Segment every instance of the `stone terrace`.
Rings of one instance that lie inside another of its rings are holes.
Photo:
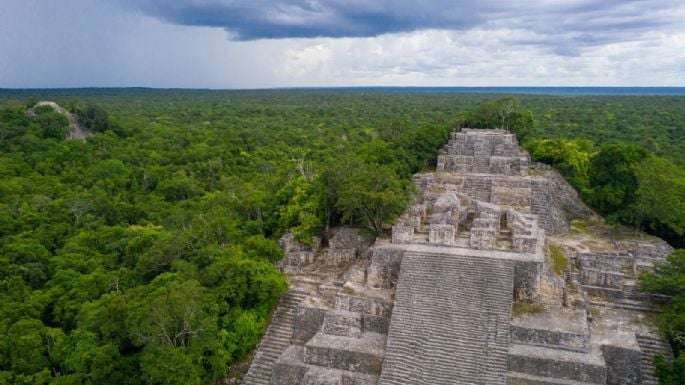
[[[580,201],[576,192],[554,170],[530,162],[527,153],[520,149],[514,135],[502,130],[463,129],[454,133],[440,154],[436,172],[417,174],[414,179],[419,191],[414,203],[393,225],[391,239],[378,239],[372,244],[358,229],[337,228],[305,247],[286,234],[281,242],[285,255],[280,267],[289,277],[292,295],[278,309],[243,384],[302,385],[439,385],[443,384],[516,385],[607,385],[655,383],[652,360],[655,354],[670,355],[670,350],[656,334],[648,313],[659,298],[636,291],[636,275],[664,258],[671,248],[660,240],[609,241],[594,233],[589,241],[569,232],[572,218],[590,219],[594,214]],[[556,267],[546,255],[551,244],[561,248],[569,263]]]

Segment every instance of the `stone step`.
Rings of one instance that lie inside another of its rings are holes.
[[[507,385],[603,385],[603,383],[601,384],[562,379],[547,377],[541,377],[523,373],[513,372],[508,372]]]
[[[509,371],[537,376],[601,384],[606,383],[606,366],[601,354],[597,354],[567,351],[527,345],[512,344],[509,351],[508,367]]]
[[[671,360],[673,357],[672,351],[670,345],[665,341],[656,336],[642,335],[636,335],[636,338],[642,352],[641,363],[641,367],[643,379],[643,384],[648,385],[658,385],[658,379],[656,376],[654,364],[654,359],[656,355],[661,355],[667,359]]]
[[[517,344],[539,346],[582,352],[587,352],[589,343],[590,333],[587,322],[587,313],[581,309],[573,312],[565,312],[551,311],[538,314],[522,315],[513,319],[510,326],[511,342]]]
[[[658,312],[658,308],[650,304],[645,302],[626,299],[615,301],[602,301],[590,300],[589,303],[590,305],[611,308],[630,310],[636,311],[647,312]]]
[[[381,368],[386,340],[386,336],[375,333],[365,333],[359,338],[341,336],[319,333],[304,345],[304,362],[307,364],[342,370],[378,375]]]
[[[506,384],[506,359],[508,348],[508,324],[513,284],[513,265],[478,258],[436,255],[418,255],[404,255],[392,314],[384,363],[379,385],[444,385],[458,383]]]
[[[250,367],[247,373],[243,378],[241,385],[268,385],[271,380],[271,373],[274,364],[282,353],[289,346],[293,331],[294,316],[298,303],[302,302],[308,295],[304,292],[291,289],[281,298],[274,312],[270,323],[256,350]]]
[[[378,377],[373,375],[312,365],[305,363],[305,347],[297,345],[292,345],[286,350],[275,364],[269,385],[300,385],[304,384],[311,385],[344,384],[357,385],[375,385]]]

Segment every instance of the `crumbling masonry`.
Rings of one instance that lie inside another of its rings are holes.
[[[581,385],[656,384],[651,360],[655,354],[671,354],[647,320],[658,297],[640,293],[636,288],[636,275],[664,258],[671,248],[662,241],[654,239],[587,241],[569,236],[571,218],[589,219],[593,213],[580,202],[575,191],[554,170],[530,163],[528,154],[521,150],[514,135],[502,130],[463,129],[453,134],[438,158],[437,171],[414,176],[419,193],[413,205],[394,223],[391,239],[377,239],[373,244],[356,229],[338,227],[325,236],[324,247],[319,239],[304,247],[288,235],[280,241],[286,255],[281,267],[288,274],[292,290],[282,299],[243,383],[247,385],[440,385],[444,384]],[[569,263],[555,269],[546,254],[551,244],[564,251]]]

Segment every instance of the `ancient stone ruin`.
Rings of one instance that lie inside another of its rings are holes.
[[[35,117],[36,115],[35,108],[46,107],[53,109],[56,112],[65,116],[69,122],[70,130],[65,139],[86,139],[91,134],[80,124],[76,115],[71,113],[53,101],[40,101],[31,108],[28,109],[26,113],[28,117]]]
[[[338,228],[304,246],[287,234],[281,241],[285,254],[281,267],[289,277],[291,288],[278,307],[244,379],[244,385],[407,385],[476,384],[543,385],[656,384],[652,365],[654,354],[670,355],[669,347],[659,338],[650,322],[654,302],[664,299],[637,291],[636,275],[664,258],[671,250],[663,241],[638,234],[620,239],[600,230],[571,229],[571,219],[586,226],[599,220],[580,201],[575,191],[553,170],[531,162],[512,134],[501,130],[462,129],[454,133],[438,158],[437,171],[414,176],[419,192],[413,205],[393,225],[391,238],[371,241],[355,228]]]

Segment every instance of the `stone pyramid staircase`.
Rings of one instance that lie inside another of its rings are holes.
[[[290,344],[293,333],[294,316],[295,316],[297,305],[305,299],[307,295],[305,292],[292,289],[282,296],[276,309],[273,314],[272,319],[257,349],[250,367],[242,381],[242,385],[269,385],[274,364],[279,357]]]
[[[673,357],[671,349],[669,344],[656,336],[640,335],[636,335],[637,341],[642,353],[641,361],[642,383],[644,385],[658,385],[658,379],[655,373],[654,360],[655,356],[660,355],[667,359],[672,359]]]
[[[451,255],[432,255],[408,254],[403,259],[390,326],[384,363],[378,385],[424,385],[471,384],[494,385],[506,383],[507,355],[509,340],[509,321],[512,297],[513,277],[512,265],[507,261]]]

